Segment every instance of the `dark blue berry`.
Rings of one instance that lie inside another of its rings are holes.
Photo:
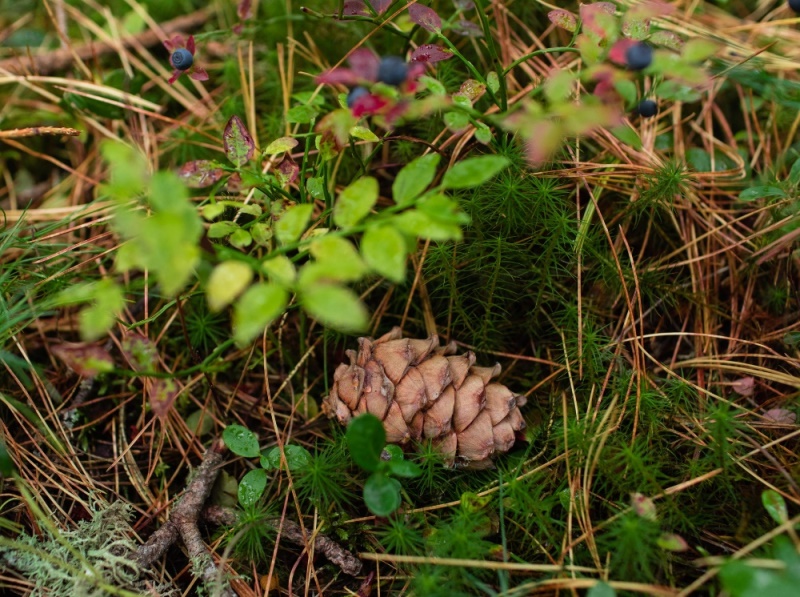
[[[800,0],[789,0],[788,4],[791,9],[796,13],[800,13]]]
[[[636,109],[637,113],[643,117],[648,118],[655,116],[658,110],[657,103],[652,100],[647,99],[640,102]]]
[[[349,93],[346,100],[347,107],[352,109],[357,100],[366,95],[370,92],[364,87],[359,86],[352,89]]]
[[[651,64],[653,56],[653,51],[652,47],[645,43],[639,42],[627,48],[626,55],[626,61],[629,69],[637,71],[645,69]]]
[[[173,52],[170,59],[173,66],[180,71],[187,71],[193,64],[193,56],[189,50],[184,48],[180,48]]]
[[[406,80],[408,72],[408,65],[403,59],[397,56],[387,56],[382,59],[378,68],[378,81],[388,85],[397,86],[401,85]]]

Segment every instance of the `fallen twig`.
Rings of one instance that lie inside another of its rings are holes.
[[[322,555],[348,575],[355,576],[359,574],[362,568],[362,562],[353,554],[328,537],[319,534],[314,537],[314,553]],[[308,550],[309,546],[300,526],[291,520],[275,518],[265,522],[277,530],[281,529],[281,536],[293,543],[301,546]],[[233,509],[212,505],[205,508],[203,512],[203,518],[213,524],[231,526],[235,525],[238,520],[238,515]]]
[[[82,45],[76,48],[62,48],[41,54],[18,56],[0,61],[0,72],[6,71],[13,74],[22,74],[26,72],[31,72],[39,74],[46,74],[62,70],[70,66],[74,62],[76,56],[82,60],[87,60],[100,55],[112,53],[119,50],[119,45],[105,42]],[[197,27],[206,21],[211,11],[203,9],[165,22],[161,27],[164,34],[170,35]],[[119,41],[123,47],[131,47],[136,42],[145,47],[159,44],[163,41],[162,32],[148,29],[135,36],[122,36]]]
[[[225,450],[224,444],[220,440],[215,442],[207,452],[180,500],[171,513],[167,522],[151,535],[149,539],[138,549],[133,559],[139,566],[146,568],[162,556],[166,551],[180,536],[186,548],[196,574],[209,587],[218,582],[222,584],[221,590],[216,594],[226,597],[234,597],[235,593],[231,589],[227,580],[221,577],[213,560],[200,535],[197,524],[201,510],[213,487]]]

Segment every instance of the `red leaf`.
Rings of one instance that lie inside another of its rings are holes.
[[[584,28],[597,36],[601,39],[605,39],[607,33],[605,25],[609,17],[615,14],[616,8],[613,4],[606,2],[599,2],[592,4],[582,4],[580,7],[580,15]]]
[[[237,7],[237,13],[238,17],[242,20],[246,20],[252,17],[252,0],[241,0]]]
[[[548,19],[555,25],[570,32],[575,32],[577,28],[577,19],[573,14],[565,10],[553,10],[548,13]]]
[[[255,149],[254,142],[250,134],[241,120],[237,115],[231,117],[226,126],[223,134],[224,150],[229,160],[238,167],[244,166],[252,157]]]
[[[182,36],[177,34],[168,40],[164,40],[163,44],[168,51],[172,52],[180,48],[182,48],[186,45]]]
[[[196,49],[194,37],[190,35],[186,43],[186,47],[193,56],[196,52]]]
[[[343,15],[348,16],[369,16],[370,14],[365,5],[363,0],[348,0],[344,2]]]
[[[634,39],[622,38],[615,42],[609,51],[608,57],[612,61],[621,65],[626,65],[627,61],[626,54],[629,48],[640,43]]]
[[[172,84],[181,76],[182,72],[177,70],[174,70],[172,76],[167,80],[170,85]]]
[[[279,165],[278,168],[278,174],[279,178],[283,184],[293,184],[297,179],[300,171],[299,167],[292,159],[285,157]]]
[[[158,364],[158,353],[155,345],[150,339],[143,335],[135,332],[126,332],[121,342],[121,349],[133,370],[139,372],[151,372],[156,371]]]
[[[315,80],[317,84],[326,84],[335,85],[339,84],[348,85],[357,85],[363,79],[350,69],[349,68],[335,68],[318,75]]]
[[[389,103],[385,98],[377,95],[368,94],[358,98],[352,107],[352,113],[356,118],[366,115],[377,113]]]
[[[545,161],[556,151],[562,140],[562,130],[558,124],[549,120],[543,120],[533,124],[530,128],[524,131],[527,140],[525,145],[527,157],[530,164],[535,167],[540,165]]]
[[[451,27],[454,32],[465,37],[483,37],[483,30],[476,24],[470,21],[464,20],[459,20]]]
[[[369,0],[372,7],[378,15],[382,15],[389,7],[392,4],[393,0]]]
[[[73,343],[65,343],[52,346],[52,352],[71,369],[83,377],[93,377],[101,373],[113,370],[114,366],[113,358],[100,344]]]
[[[349,55],[348,62],[353,72],[359,77],[368,81],[376,81],[380,60],[379,56],[372,51],[366,48],[358,48]]]
[[[177,383],[174,379],[162,378],[150,380],[149,387],[148,396],[151,408],[154,414],[161,419],[165,419],[180,390]]]
[[[441,19],[437,13],[432,9],[423,5],[417,4],[413,4],[408,10],[411,21],[428,31],[433,33],[437,33],[441,31]]]
[[[422,44],[411,54],[410,61],[413,62],[420,62],[433,64],[453,57],[453,53],[443,47],[432,44]]]
[[[189,75],[191,79],[199,81],[205,81],[209,79],[209,75],[205,69],[197,67],[195,67],[190,75]]]
[[[179,177],[184,180],[187,186],[191,188],[205,188],[214,184],[220,180],[224,174],[224,170],[218,167],[216,162],[209,160],[196,160],[185,163],[178,172]]]

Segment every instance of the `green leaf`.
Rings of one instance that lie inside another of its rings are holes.
[[[234,260],[230,260],[221,263],[215,267],[209,278],[206,291],[209,306],[212,311],[220,311],[237,297],[251,282],[253,275],[252,268],[245,262]]]
[[[264,149],[263,154],[266,155],[275,155],[289,151],[298,145],[298,141],[291,137],[281,137],[272,142]]]
[[[205,205],[201,211],[203,218],[210,221],[218,217],[224,213],[225,209],[225,205],[218,202]]]
[[[372,269],[379,274],[394,282],[399,283],[405,279],[406,269],[406,246],[405,239],[397,230],[390,226],[381,226],[368,229],[361,240],[361,252],[367,264]]]
[[[4,442],[0,440],[0,478],[10,478],[14,471],[14,464],[12,459],[8,452]]]
[[[679,535],[672,533],[662,533],[656,541],[656,544],[663,549],[674,552],[682,552],[689,549],[687,542]]]
[[[629,145],[635,149],[641,149],[642,145],[642,142],[637,132],[631,127],[627,125],[622,125],[611,128],[611,131],[614,136],[623,142]]]
[[[286,122],[292,124],[307,124],[313,121],[319,112],[318,109],[310,105],[299,105],[291,108],[286,115]]]
[[[377,417],[369,413],[365,413],[351,420],[346,430],[346,439],[353,461],[362,468],[370,472],[377,470],[381,463],[381,453],[386,443],[386,436],[383,424]]]
[[[284,446],[284,452],[289,471],[294,471],[302,469],[308,466],[311,461],[311,455],[304,447],[297,445],[292,444]],[[266,460],[270,467],[263,467],[268,468],[281,469],[281,457],[280,450],[277,446],[266,452]]]
[[[267,481],[267,472],[262,468],[258,468],[250,471],[243,477],[238,486],[238,499],[241,506],[246,508],[254,505],[261,497],[266,487]]]
[[[343,332],[362,332],[368,327],[368,313],[356,294],[347,288],[341,286],[329,284],[314,284],[302,289],[301,302],[310,315],[325,325]]]
[[[357,180],[344,189],[338,196],[333,213],[334,223],[343,228],[349,228],[359,223],[370,211],[377,201],[379,189],[377,179],[367,176]]]
[[[783,497],[777,492],[773,490],[764,490],[761,495],[762,503],[769,514],[778,524],[782,524],[788,520],[788,511],[786,503]]]
[[[350,131],[350,135],[355,138],[362,140],[373,142],[377,142],[380,140],[378,136],[374,134],[371,130],[366,127],[362,126],[354,126]]]
[[[292,243],[298,239],[306,228],[313,211],[313,204],[300,204],[291,207],[283,214],[274,227],[276,236],[279,242],[284,245]]]
[[[375,515],[386,517],[393,513],[401,505],[401,498],[399,484],[397,481],[383,474],[374,473],[370,476],[365,483],[363,493],[364,501],[368,509]]]
[[[443,96],[446,95],[447,91],[444,85],[437,80],[427,75],[422,75],[424,76],[420,76],[418,80],[423,84],[425,89],[429,91],[434,95],[439,95]]]
[[[320,270],[324,271],[324,276],[337,281],[356,281],[361,279],[367,271],[367,267],[351,242],[345,238],[329,235],[325,235],[311,244],[310,251],[320,264]],[[307,283],[307,278],[300,282]]]
[[[413,209],[402,213],[395,217],[391,220],[397,229],[409,236],[413,238],[421,238],[436,241],[457,240],[461,240],[463,236],[462,230],[458,225],[435,220],[425,213],[419,210]]]
[[[249,162],[253,155],[255,147],[252,137],[239,117],[234,114],[229,120],[224,130],[223,135],[224,150],[230,162],[240,168]]]
[[[146,188],[148,165],[142,153],[130,146],[118,141],[105,140],[101,145],[101,154],[110,167],[109,183],[104,186],[103,190],[113,199],[120,201],[126,201],[141,193]]]
[[[389,463],[389,470],[391,474],[399,477],[412,478],[420,476],[422,474],[422,470],[416,463],[405,460],[391,460]]]
[[[399,171],[392,186],[393,198],[398,205],[403,206],[411,204],[421,195],[434,179],[441,156],[437,153],[431,153],[419,157],[413,160]]]
[[[110,279],[104,279],[93,286],[92,298],[94,303],[80,312],[78,319],[82,339],[86,341],[96,340],[106,335],[114,324],[117,315],[124,307],[125,303],[122,288]]]
[[[705,39],[699,38],[694,38],[687,42],[683,47],[682,58],[688,62],[697,62],[702,61],[714,55],[718,49],[719,46],[715,43]]]
[[[568,101],[572,95],[577,75],[569,70],[561,69],[548,76],[544,84],[544,89],[545,95],[550,103],[562,103]]]
[[[789,182],[794,185],[800,184],[800,158],[796,159],[791,168],[788,178]]]
[[[321,177],[312,177],[307,180],[306,184],[306,188],[311,196],[316,199],[320,199],[324,198],[324,179]]]
[[[233,453],[243,457],[252,458],[259,456],[259,444],[257,436],[250,430],[238,424],[227,425],[223,432],[222,437],[225,444]]]
[[[208,231],[208,237],[211,239],[224,238],[241,228],[236,223],[229,221],[221,221],[210,224]]]
[[[240,228],[240,229],[233,232],[229,237],[228,242],[234,247],[239,249],[243,249],[247,247],[252,243],[253,239],[248,231]]]
[[[493,138],[492,130],[484,123],[478,122],[476,125],[475,136],[476,140],[485,145],[490,144]]]
[[[486,77],[486,84],[488,88],[491,92],[496,94],[499,90],[500,86],[499,78],[497,72],[491,70]]]
[[[404,454],[402,449],[398,446],[394,444],[387,444],[384,448],[382,452],[388,454],[391,460],[404,460]]]
[[[771,197],[786,198],[786,193],[779,187],[768,185],[764,186],[757,186],[746,189],[740,193],[738,200],[748,202],[763,198]]]
[[[262,269],[269,277],[273,281],[285,287],[291,287],[296,278],[296,270],[294,265],[290,259],[284,255],[280,255],[263,261],[261,265]]]
[[[470,118],[468,114],[460,111],[451,111],[444,114],[444,122],[448,129],[453,132],[460,132],[466,129],[470,124]]]
[[[505,157],[497,155],[486,155],[467,159],[459,162],[447,170],[442,181],[443,188],[456,189],[471,188],[485,183],[509,165],[510,161]]]
[[[257,336],[278,317],[282,314],[288,302],[288,293],[284,287],[274,283],[257,283],[250,287],[235,304],[232,323],[234,341],[240,346],[245,346]]]
[[[615,597],[616,593],[613,587],[603,581],[599,581],[590,588],[587,592],[586,597]]]

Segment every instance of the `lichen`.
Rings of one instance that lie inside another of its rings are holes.
[[[121,501],[107,506],[96,503],[90,505],[91,520],[80,522],[74,530],[61,531],[57,537],[45,530],[40,538],[23,533],[13,541],[0,546],[0,562],[18,571],[35,585],[30,596],[69,597],[79,596],[104,597],[111,594],[110,587],[145,595],[149,594],[165,597],[179,594],[176,589],[155,582],[131,559],[137,545],[131,538],[131,528],[128,522],[131,514],[131,507]]]

